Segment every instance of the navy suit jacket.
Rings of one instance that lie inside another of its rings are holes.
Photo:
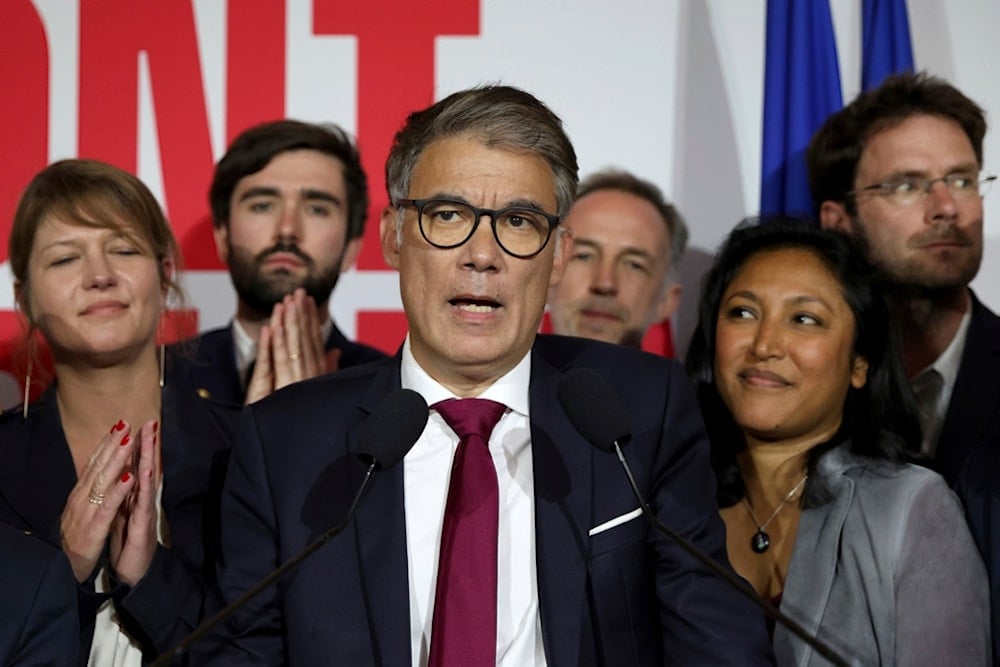
[[[990,423],[1000,418],[1000,318],[981,303],[972,294],[973,306],[970,324],[957,378],[941,430],[932,466],[953,486],[970,453],[985,442]]]
[[[158,546],[149,570],[134,588],[120,583],[110,592],[124,626],[141,644],[148,659],[168,649],[194,629],[203,617],[207,585],[213,585],[219,532],[218,503],[230,449],[235,438],[239,415],[238,408],[203,399],[168,376],[163,392],[161,421],[162,459],[164,482],[161,504],[169,527],[171,547]],[[60,516],[77,477],[56,404],[52,387],[30,407],[28,419],[24,419],[19,408],[0,416],[0,522],[10,524],[60,548]],[[95,594],[92,580],[78,586],[81,654],[86,660],[91,642],[97,610],[109,595]]]
[[[4,612],[0,618],[0,665],[68,665],[76,663],[79,650],[79,626],[77,610],[77,584],[67,560],[62,552],[7,525],[0,524],[0,595]]]
[[[991,623],[993,646],[993,664],[1000,666],[1000,417],[990,425],[990,434],[986,442],[969,456],[956,481],[955,489],[964,508],[970,530],[983,558],[989,576],[991,609]]]
[[[232,325],[208,331],[188,341],[181,343],[182,348],[181,357],[188,357],[189,368],[187,377],[184,381],[217,401],[240,405],[244,403],[246,391],[241,385],[236,365],[236,353]],[[346,368],[385,358],[385,353],[363,344],[349,341],[334,324],[325,344],[325,350],[341,349],[338,369]]]
[[[986,566],[990,581],[994,665],[1000,666],[1000,319],[973,296],[973,313],[959,371],[933,464],[954,487],[963,505],[968,523]]]
[[[533,348],[529,394],[534,478],[538,594],[544,648],[549,665],[633,664],[753,665],[773,662],[762,615],[756,607],[653,530],[641,516],[591,537],[590,529],[639,507],[615,456],[594,448],[574,429],[557,401],[557,382],[571,367],[590,367],[603,374],[631,409],[632,439],[626,450],[640,487],[662,521],[719,561],[727,563],[724,529],[717,510],[707,441],[696,400],[681,367],[660,357],[581,339],[539,336]],[[244,409],[239,446],[234,450],[223,496],[223,546],[220,582],[224,598],[230,602],[345,517],[365,468],[355,457],[360,426],[385,395],[400,387],[400,356],[294,385]],[[408,665],[411,657],[403,465],[381,472],[348,528],[305,561],[299,569],[236,614],[222,643],[195,660],[222,664],[363,665]]]

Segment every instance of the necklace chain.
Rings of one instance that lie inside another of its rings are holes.
[[[807,480],[808,475],[806,475],[789,491],[781,502],[777,506],[770,515],[765,522],[761,523],[755,516],[746,496],[743,497],[743,503],[752,520],[758,528],[758,532],[764,532],[766,528],[777,515],[780,511],[792,498]]]

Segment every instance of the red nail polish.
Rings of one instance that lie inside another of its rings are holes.
[[[125,424],[123,420],[119,420],[115,426],[114,426],[113,430],[117,431],[121,431],[125,429]]]
[[[121,482],[124,483],[128,482],[130,478],[130,474],[127,471],[122,474],[121,478]]]
[[[123,446],[127,445],[130,441],[130,437],[127,433],[122,439],[120,445]]]
[[[158,421],[155,421],[153,425],[153,431],[154,433],[158,432]]]

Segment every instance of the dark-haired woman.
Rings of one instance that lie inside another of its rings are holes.
[[[97,666],[137,665],[178,641],[201,620],[205,589],[214,564],[211,546],[219,529],[211,489],[218,489],[236,427],[237,410],[212,404],[164,377],[162,353],[155,338],[173,281],[175,242],[167,222],[151,192],[137,178],[111,165],[89,160],[64,160],[46,167],[29,183],[16,212],[9,244],[17,304],[33,332],[43,335],[53,356],[56,381],[36,403],[0,417],[0,521],[30,532],[64,551],[78,583],[82,655]]]
[[[760,595],[780,604],[780,608],[848,660],[867,665],[988,664],[990,657],[989,604],[985,571],[955,497],[939,475],[905,461],[921,442],[917,414],[902,370],[889,313],[880,285],[860,252],[846,236],[790,221],[741,226],[728,237],[704,283],[699,322],[688,356],[688,370],[696,381],[712,444],[730,561]],[[779,626],[772,639],[779,665],[828,664],[806,644]]]

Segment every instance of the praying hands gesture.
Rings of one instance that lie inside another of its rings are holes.
[[[248,383],[245,403],[250,404],[289,384],[314,377],[337,369],[340,350],[324,353],[324,341],[321,329],[321,320],[314,300],[306,294],[304,289],[298,288],[273,307],[269,324],[263,326],[258,340],[257,355],[253,373]]]
[[[122,581],[133,585],[144,574],[150,563],[156,544],[156,489],[159,483],[159,459],[155,421],[146,422],[135,439],[128,423],[119,420],[102,440],[86,464],[69,496],[60,521],[62,547],[70,562],[76,579],[81,582],[86,581],[96,569],[108,537],[112,537],[111,566]]]
[[[156,503],[157,492],[162,482],[161,452],[157,421],[147,421],[140,430],[138,459],[130,491],[114,519],[111,532],[110,555],[111,566],[120,581],[133,586],[144,576],[150,565],[158,543],[157,528],[159,513]],[[121,479],[125,479],[126,472]]]

